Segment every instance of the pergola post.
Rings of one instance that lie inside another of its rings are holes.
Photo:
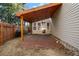
[[[23,22],[23,16],[21,16],[21,41],[24,41],[24,36],[23,35],[24,29],[23,25],[24,27]]]
[[[31,30],[31,35],[32,33],[32,21],[30,24],[31,28],[30,26]]]

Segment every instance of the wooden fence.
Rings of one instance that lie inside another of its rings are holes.
[[[0,45],[1,45],[5,42],[14,38],[15,37],[15,33],[16,27],[15,25],[7,24],[9,23],[4,23],[0,22]]]

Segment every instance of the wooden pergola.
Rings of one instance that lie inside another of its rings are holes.
[[[16,16],[19,17],[20,17],[21,23],[21,40],[24,41],[23,36],[23,20],[24,20],[31,23],[36,21],[43,20],[52,16],[57,9],[58,11],[58,8],[63,4],[59,3],[49,3],[51,4],[44,5],[39,7],[26,10],[21,11],[16,13]]]

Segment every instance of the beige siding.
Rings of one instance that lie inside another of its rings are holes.
[[[52,30],[51,26],[52,28],[52,22],[51,18],[50,18],[43,20],[39,21],[32,23],[32,34],[43,34],[41,29],[42,27],[45,28],[46,28],[46,33],[44,34],[51,34],[51,28]],[[41,23],[41,26],[40,30],[38,30],[38,23]],[[50,26],[49,27],[49,31],[47,28],[47,22],[51,23],[49,24]],[[36,30],[33,29],[34,25],[34,23],[36,23]],[[42,22],[46,22],[45,25],[42,25]]]
[[[51,33],[54,35],[63,41],[79,49],[79,4],[75,3],[77,4],[70,4],[72,3],[68,4],[70,3],[65,4],[67,3],[63,4],[61,8],[60,7],[60,11],[59,9],[53,17],[55,21],[54,22],[55,27],[54,25],[54,28],[56,30]]]

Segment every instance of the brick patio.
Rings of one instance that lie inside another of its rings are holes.
[[[22,47],[27,48],[57,48],[58,49],[63,47],[64,46],[59,43],[56,43],[57,41],[55,37],[51,35],[26,35],[24,38],[24,43],[23,41]]]

